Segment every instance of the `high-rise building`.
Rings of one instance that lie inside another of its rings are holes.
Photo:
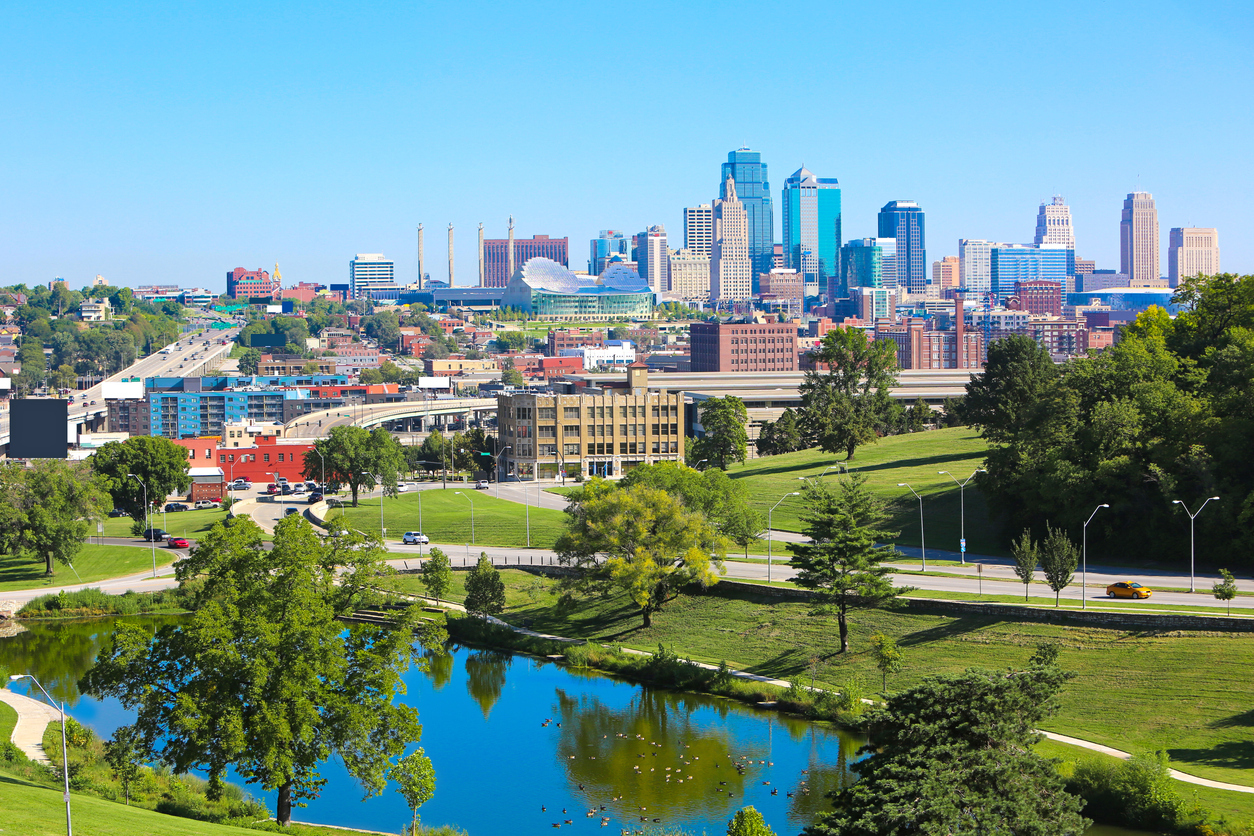
[[[818,178],[803,166],[786,179],[782,194],[784,267],[796,270],[803,277],[807,296],[819,296],[839,274],[839,256],[842,239],[841,222],[841,193],[837,178]]]
[[[1123,205],[1120,229],[1121,253],[1121,272],[1128,275],[1134,286],[1139,282],[1157,281],[1160,277],[1159,234],[1156,209],[1152,194],[1144,192],[1129,193]]]
[[[768,273],[759,276],[759,298],[763,308],[773,305],[776,310],[790,318],[798,316],[804,311],[805,284],[802,275],[794,268],[774,268]]]
[[[1034,242],[1037,246],[1044,245],[1056,245],[1075,250],[1075,240],[1070,211],[1062,196],[1056,194],[1049,205],[1043,202],[1039,206]]]
[[[991,252],[994,247],[1004,246],[1002,244],[980,239],[959,239],[959,270],[960,286],[966,289],[970,298],[977,298],[990,292],[992,288],[991,273]]]
[[[1169,250],[1168,254],[1170,287],[1177,287],[1180,280],[1200,275],[1210,276],[1220,273],[1220,253],[1216,228],[1172,228],[1169,232]]]
[[[504,287],[509,283],[511,266],[516,269],[532,258],[545,258],[567,267],[568,259],[569,238],[551,238],[546,235],[536,235],[529,239],[513,239],[511,252],[511,239],[488,239],[484,241],[485,273],[485,287]]]
[[[713,210],[710,204],[704,204],[694,207],[688,207],[684,209],[684,248],[695,254],[708,256],[712,253],[713,239]]]
[[[1055,281],[1036,280],[1016,283],[1014,291],[1019,300],[1021,310],[1025,310],[1032,315],[1050,315],[1058,317],[1062,315],[1062,285]]]
[[[697,252],[686,247],[670,253],[669,261],[670,294],[690,306],[701,307],[708,304],[711,285],[711,258],[709,254]]]
[[[848,241],[841,249],[841,277],[838,287],[834,281],[829,292],[831,299],[850,297],[854,288],[862,287],[877,288],[887,287],[896,293],[897,240],[893,238],[865,238]]]
[[[1000,299],[1013,294],[1017,284],[1038,281],[1056,282],[1065,289],[1068,284],[1068,254],[1074,252],[1060,246],[998,245],[991,248],[990,269],[991,291]]]
[[[351,298],[371,298],[371,291],[379,291],[387,293],[398,293],[399,289],[395,282],[394,269],[394,262],[381,254],[366,254],[358,253],[350,262],[349,289]]]
[[[624,261],[631,261],[631,241],[623,232],[616,230],[601,230],[597,238],[591,239],[588,272],[592,275],[600,275],[604,270],[606,265],[612,257],[618,256]]]
[[[720,199],[728,200],[728,181],[734,181],[736,194],[746,213],[750,257],[752,265],[752,292],[757,293],[756,278],[759,273],[769,272],[772,267],[773,235],[773,211],[767,172],[767,165],[761,161],[761,153],[745,148],[741,148],[728,154],[728,161],[722,165]]]
[[[956,256],[946,256],[942,260],[933,262],[932,267],[932,287],[938,298],[945,298],[947,290],[953,289],[960,286],[960,258]]]
[[[669,262],[669,253],[666,230],[663,225],[653,225],[638,236],[638,246],[637,259],[639,273],[656,293],[663,293],[670,290]]]
[[[915,201],[897,200],[888,202],[880,211],[878,217],[878,238],[897,238],[896,284],[908,293],[922,295],[926,293],[929,278],[926,257],[924,212]]]
[[[749,300],[754,292],[753,265],[750,252],[748,220],[745,206],[738,198],[736,183],[729,174],[723,189],[724,198],[714,201],[713,210],[713,245],[710,267],[710,288],[709,297],[711,304],[718,305],[723,303]]]

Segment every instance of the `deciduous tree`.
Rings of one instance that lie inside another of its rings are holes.
[[[104,756],[114,776],[123,786],[125,802],[128,806],[131,787],[138,779],[141,767],[140,753],[138,743],[138,734],[133,726],[123,725],[116,730],[112,738],[104,744]]]
[[[145,485],[147,499],[152,507],[160,506],[170,494],[188,492],[190,485],[188,450],[165,438],[157,436],[136,436],[120,442],[109,442],[101,446],[89,460],[93,471],[102,477],[104,486],[112,498],[114,507],[125,511],[135,520],[144,518]],[[138,479],[130,478],[133,473]]]
[[[192,616],[160,628],[153,637],[135,625],[121,625],[79,685],[86,694],[114,697],[135,714],[140,750],[181,772],[198,769],[208,773],[210,798],[221,797],[226,768],[270,791],[278,791],[276,819],[289,824],[293,805],[319,794],[325,781],[319,773],[322,762],[336,755],[370,796],[383,791],[390,762],[421,735],[416,709],[393,699],[405,690],[401,676],[411,662],[423,664],[414,645],[415,613],[399,610],[393,627],[357,626],[347,631],[339,619],[369,600],[370,589],[389,573],[379,541],[346,531],[323,543],[305,520],[293,515],[276,524],[272,550],[263,548],[260,529],[245,517],[210,531],[188,558],[176,564],[176,576],[193,597]],[[194,579],[203,579],[203,586],[188,585]]]
[[[1020,538],[1012,544],[1012,558],[1014,562],[1013,569],[1016,575],[1025,585],[1025,601],[1029,600],[1029,586],[1032,581],[1039,559],[1037,547],[1031,537],[1030,530],[1025,529]]]
[[[1056,595],[1056,606],[1058,606],[1060,592],[1069,585],[1073,578],[1075,569],[1079,561],[1079,551],[1061,528],[1056,529],[1047,524],[1046,533],[1038,549],[1039,561],[1047,582]]]
[[[1236,596],[1237,590],[1235,579],[1232,573],[1226,569],[1220,569],[1221,581],[1215,583],[1212,587],[1212,593],[1216,599],[1227,602],[1227,611],[1230,616],[1231,600]]]
[[[694,453],[701,459],[708,459],[711,464],[725,471],[730,462],[744,462],[747,455],[747,411],[742,400],[733,395],[720,398],[709,398],[700,404],[699,413],[704,435],[695,442]]]
[[[878,632],[872,636],[872,643],[877,665],[882,674],[882,691],[886,693],[886,679],[889,674],[897,674],[902,670],[904,654],[894,639],[880,632]]]
[[[405,462],[405,454],[401,446],[391,434],[381,427],[370,431],[354,426],[332,427],[327,438],[316,440],[313,449],[305,453],[303,475],[308,479],[319,479],[325,466],[326,479],[332,489],[347,485],[351,491],[353,507],[357,507],[359,491],[362,487],[375,485],[375,481],[368,473],[380,478],[385,493],[395,493],[397,478]]]
[[[434,598],[437,602],[446,597],[452,582],[452,572],[450,560],[446,554],[439,548],[431,548],[427,559],[423,562],[421,574],[423,584],[429,597]]]
[[[829,331],[811,356],[819,369],[807,371],[801,386],[803,425],[821,448],[828,452],[844,452],[850,460],[859,446],[875,440],[877,427],[893,405],[889,390],[896,382],[896,348],[892,340],[870,341],[861,329],[839,328]]]
[[[411,836],[418,836],[419,817],[418,808],[434,797],[436,776],[431,760],[426,756],[423,748],[419,748],[396,762],[390,771],[390,777],[396,782],[412,813]]]
[[[487,615],[499,615],[505,609],[505,588],[499,572],[493,565],[485,553],[481,553],[475,567],[470,570],[465,581],[466,593],[464,604],[467,611],[483,613]]]

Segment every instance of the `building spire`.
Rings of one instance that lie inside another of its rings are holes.
[[[515,235],[514,232],[514,219],[511,213],[509,218],[507,256],[507,272],[508,276],[507,281],[513,278],[515,267],[514,244]]]
[[[417,227],[417,255],[418,289],[421,290],[423,285],[424,275],[423,263],[424,257],[424,237],[423,224],[419,223]]]
[[[454,285],[454,227],[451,222],[448,227],[448,264],[449,286],[451,289]]]
[[[484,226],[481,221],[478,226],[478,252],[479,274],[479,287],[485,287],[485,254],[484,231]]]

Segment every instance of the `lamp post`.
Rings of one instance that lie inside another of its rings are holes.
[[[977,473],[984,472],[988,472],[984,469],[977,469],[965,480],[960,482],[948,471],[938,471],[938,475],[949,475],[952,480],[960,486],[960,563],[965,564],[966,541],[965,534],[965,486]]]
[[[132,473],[128,473],[128,478],[134,478],[140,483],[144,493],[145,523],[146,534],[150,539],[152,553],[153,573],[153,577],[156,578],[157,574],[155,556],[155,539],[149,523],[149,509],[146,485],[139,477]]]
[[[1087,583],[1087,527],[1098,511],[1104,508],[1110,508],[1109,504],[1104,503],[1097,506],[1084,524],[1082,531],[1082,609],[1086,609],[1087,595],[1086,591]]]
[[[1194,567],[1195,526],[1194,521],[1208,502],[1220,500],[1218,496],[1214,496],[1206,499],[1198,509],[1197,513],[1191,513],[1183,501],[1179,500],[1173,500],[1173,504],[1179,504],[1186,512],[1190,518],[1190,592],[1196,592],[1195,586]]]
[[[380,487],[380,515],[381,541],[386,549],[385,539],[386,535],[386,530],[384,526],[384,516],[383,501],[384,497],[381,479],[373,473],[362,471],[360,475],[370,476],[375,483]]]
[[[694,469],[700,470],[701,465],[708,462],[708,457],[707,459],[703,459],[697,462],[697,463]]]
[[[53,707],[58,709],[61,715],[61,728],[63,755],[62,768],[64,783],[64,799],[66,807],[66,818],[67,836],[72,836],[72,829],[68,772],[68,759],[66,739],[66,728],[67,720],[64,703],[57,704],[34,676],[29,674],[14,674],[9,677],[9,681],[18,681],[24,679],[31,679]]]
[[[907,483],[897,483],[898,487],[906,487],[918,498],[920,513],[921,539],[922,572],[926,572],[926,554],[923,505],[922,496]]]
[[[494,473],[498,486],[500,481],[499,458],[505,451],[512,449],[512,446],[507,445],[494,455]],[[499,488],[498,490],[498,498],[499,496]]]
[[[316,443],[310,448],[319,455],[321,463],[321,474],[322,476],[321,485],[324,492],[327,486],[325,476],[325,459],[322,453],[317,448]]]
[[[460,491],[455,491],[455,495],[461,495],[469,501],[471,506],[471,522],[472,544],[475,544],[474,516],[473,503],[473,499],[468,495]]]
[[[767,580],[770,584],[772,577],[772,527],[771,523],[773,512],[783,501],[790,497],[799,495],[799,492],[790,492],[781,497],[768,512],[768,576]]]

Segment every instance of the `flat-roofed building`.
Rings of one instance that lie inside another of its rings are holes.
[[[790,322],[777,323],[773,321],[742,323],[720,322],[690,324],[690,342],[691,372],[748,372],[795,371],[797,367],[797,326]]]
[[[1177,287],[1181,279],[1202,275],[1208,276],[1220,273],[1220,255],[1217,228],[1171,228],[1169,234],[1169,282],[1171,287]]]

